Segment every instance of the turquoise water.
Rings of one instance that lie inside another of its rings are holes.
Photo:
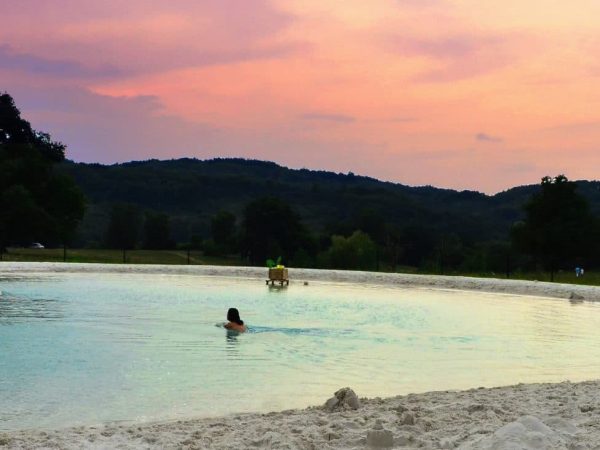
[[[249,411],[267,411],[321,404],[338,388],[351,385],[360,396],[385,396],[413,392],[501,385],[525,382],[595,379],[600,371],[600,305],[530,297],[410,288],[385,288],[362,285],[315,283],[271,290],[259,280],[181,275],[65,273],[2,277],[0,285],[0,431],[38,427],[49,428],[114,421],[141,421],[166,420]],[[214,324],[223,322],[227,307],[236,306],[251,330],[243,335],[230,334]]]

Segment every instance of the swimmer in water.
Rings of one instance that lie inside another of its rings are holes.
[[[225,324],[224,327],[229,330],[240,332],[245,332],[247,329],[240,317],[239,312],[236,308],[231,308],[228,310],[227,317],[228,323]]]

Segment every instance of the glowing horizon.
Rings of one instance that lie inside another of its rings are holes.
[[[0,89],[12,94],[25,119],[68,145],[68,157],[76,161],[109,163],[148,159],[237,157],[270,160],[287,167],[355,173],[393,182],[495,192],[517,185],[537,183],[542,176],[564,173],[571,179],[595,179],[600,156],[595,147],[600,139],[600,36],[600,2],[577,0],[569,4],[555,0],[477,2],[473,0],[383,0],[367,3],[356,0],[326,2],[284,0],[179,0],[156,6],[142,0],[93,2],[24,0],[3,5],[3,26],[0,31]]]

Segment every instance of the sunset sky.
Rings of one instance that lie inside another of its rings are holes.
[[[537,183],[543,175],[565,173],[570,179],[598,179],[600,131],[600,2],[596,0],[339,0],[158,0],[3,0],[0,33],[0,91],[11,93],[26,120],[67,144],[70,160],[108,163],[154,158],[196,157],[200,159],[231,156],[271,160],[287,166],[355,173],[412,185],[427,185],[494,192],[519,184]]]

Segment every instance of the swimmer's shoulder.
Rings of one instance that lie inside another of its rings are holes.
[[[226,329],[235,331],[239,332],[243,332],[247,331],[247,327],[244,323],[244,325],[238,325],[234,323],[230,322],[228,322],[223,325]]]

